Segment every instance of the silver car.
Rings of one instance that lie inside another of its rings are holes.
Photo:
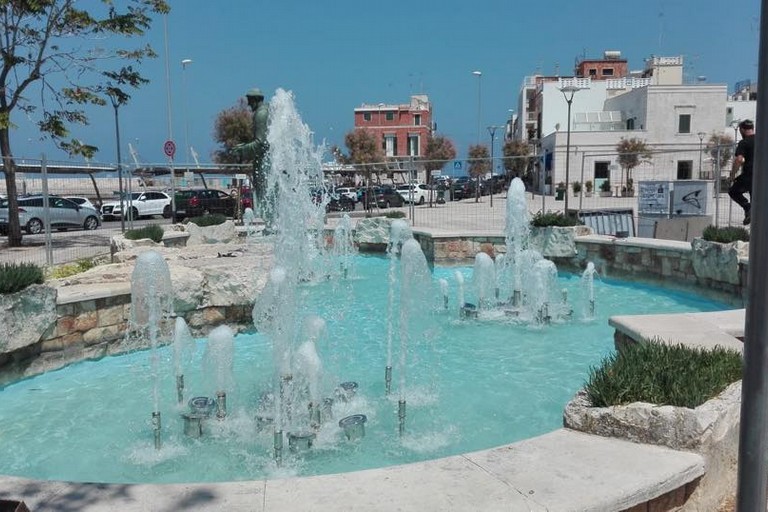
[[[96,209],[85,206],[81,206],[65,198],[56,196],[48,196],[48,213],[51,228],[58,230],[74,229],[96,230],[101,224],[100,214]],[[19,221],[21,228],[29,234],[37,234],[43,232],[45,228],[45,212],[43,196],[29,196],[18,198],[19,212]],[[8,200],[3,198],[0,202],[0,233],[7,234],[8,226]]]

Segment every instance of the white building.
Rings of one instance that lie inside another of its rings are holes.
[[[608,180],[617,194],[627,179],[618,163],[617,144],[623,138],[636,138],[644,141],[653,153],[653,157],[633,170],[633,180],[713,179],[717,168],[716,161],[705,149],[712,135],[725,135],[733,139],[735,133],[734,126],[742,119],[754,119],[757,104],[751,91],[741,91],[729,98],[727,86],[705,83],[683,84],[683,57],[652,57],[646,61],[646,68],[641,72],[628,72],[623,77],[605,78],[607,64],[610,70],[626,68],[626,61],[621,60],[619,52],[606,52],[605,60],[589,61],[589,72],[582,63],[577,65],[577,77],[526,77],[519,95],[518,115],[512,132],[515,138],[532,141],[540,158],[534,184],[535,189],[552,191],[551,184],[592,181],[596,191],[604,180]],[[568,104],[561,88],[572,85],[579,89],[572,97],[570,122],[570,149],[567,150],[568,126]],[[568,175],[566,180],[566,154],[569,154]]]

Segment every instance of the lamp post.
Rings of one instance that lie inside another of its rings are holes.
[[[700,143],[699,148],[699,160],[698,179],[703,179],[702,176],[702,160],[703,144],[703,140],[705,136],[705,132],[698,132],[697,134],[699,138]]]
[[[181,61],[182,67],[182,106],[184,114],[184,146],[185,164],[189,167],[189,154],[188,131],[187,101],[186,98],[186,67],[194,61],[188,58]]]
[[[478,94],[477,99],[477,138],[476,142],[479,146],[480,141],[481,111],[481,82],[482,72],[477,70],[472,72],[473,75],[477,76],[478,80],[477,81]]]
[[[122,167],[121,164],[120,138],[119,125],[119,107],[122,102],[115,90],[111,90],[107,92],[114,109],[117,157],[117,164],[119,188],[119,200],[122,206],[124,200],[123,193]],[[121,233],[125,233],[125,209],[124,206],[121,210],[120,220],[121,222]]]
[[[567,104],[567,126],[566,149],[566,160],[565,179],[566,191],[564,195],[564,211],[565,215],[568,215],[568,195],[567,190],[569,182],[570,143],[571,125],[571,109],[573,98],[576,92],[580,90],[578,87],[572,85],[568,85],[559,89],[562,93]]]
[[[494,148],[495,134],[499,126],[488,126],[487,128],[491,138],[490,163],[491,176],[490,185],[491,189],[489,194],[490,196],[490,206],[492,209],[493,205],[494,181],[493,177],[494,157]]]

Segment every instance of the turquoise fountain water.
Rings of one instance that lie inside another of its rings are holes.
[[[254,298],[253,322],[257,332],[235,335],[224,325],[192,345],[177,318],[178,337],[163,337],[154,321],[172,317],[163,291],[169,283],[161,269],[154,280],[138,280],[135,325],[153,339],[152,349],[81,363],[6,386],[1,392],[0,472],[34,478],[113,482],[191,482],[237,480],[342,472],[429,459],[496,446],[559,428],[564,404],[582,385],[589,368],[612,350],[612,331],[607,324],[608,315],[723,309],[723,305],[657,289],[599,279],[594,273],[558,276],[556,270],[526,245],[527,227],[517,222],[508,225],[507,255],[500,263],[479,256],[482,278],[474,279],[471,267],[430,267],[405,222],[393,223],[393,243],[386,258],[351,256],[348,245],[338,246],[331,270],[322,265],[330,260],[321,252],[323,205],[310,201],[310,190],[322,178],[319,150],[310,143],[309,129],[301,122],[289,93],[278,91],[271,104],[269,197],[274,197],[275,261],[265,288]],[[535,320],[542,310],[541,296],[555,302],[551,292],[528,293],[526,279],[536,279],[544,290],[566,291],[572,303],[600,300],[593,313],[550,324]],[[464,302],[493,303],[491,284],[495,279],[506,308],[517,308],[518,314],[459,318]],[[179,399],[178,376],[183,374],[184,396],[202,398],[196,411]],[[366,422],[354,435],[339,426],[348,419],[364,417]],[[395,385],[391,394],[381,367],[391,368]],[[163,424],[151,425],[149,411],[163,412]],[[506,209],[522,217],[517,200],[510,200]],[[338,234],[348,238],[349,224],[343,223]],[[159,311],[145,310],[144,304],[158,304]],[[149,255],[150,263],[162,269],[161,261]],[[510,194],[517,199],[517,184]]]

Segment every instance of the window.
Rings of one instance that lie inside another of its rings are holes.
[[[612,76],[614,75],[614,71],[613,68],[605,68],[603,69],[602,70],[602,76]]]
[[[594,178],[597,180],[609,179],[610,175],[610,169],[609,171],[610,161],[597,161],[594,165]]]
[[[691,160],[681,160],[677,162],[677,180],[687,180],[692,179],[693,161]]]
[[[397,139],[394,134],[384,135],[384,146],[385,156],[390,157],[397,156]]]
[[[683,134],[691,133],[691,114],[680,114],[679,116],[678,129],[678,133]]]
[[[394,119],[394,112],[386,112],[386,116],[385,117],[387,121],[393,121]]]
[[[369,112],[364,112],[363,115],[364,121],[371,121],[371,113]]]
[[[408,156],[419,156],[419,135],[408,135]]]
[[[594,77],[597,76],[597,70],[594,68],[592,68],[588,70],[588,74],[590,77]]]
[[[420,126],[421,124],[421,114],[415,114],[414,117],[414,125],[416,126]]]
[[[626,120],[626,130],[634,130],[635,128],[635,118],[630,118]]]

